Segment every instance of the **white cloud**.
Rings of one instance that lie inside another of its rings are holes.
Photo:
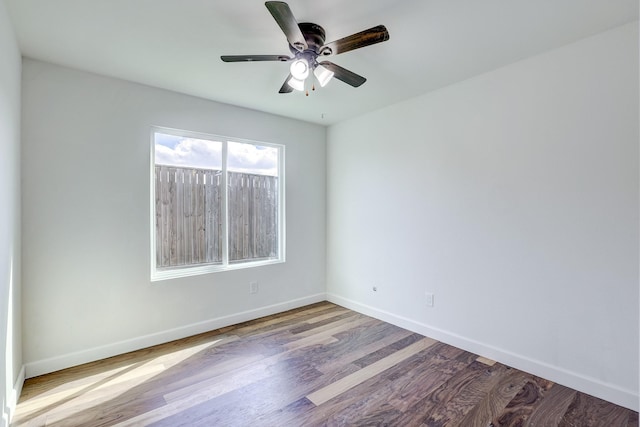
[[[155,163],[176,166],[216,169],[222,169],[222,142],[190,138],[177,137],[157,133],[155,148]],[[243,143],[228,142],[228,169],[232,171],[277,176],[278,152],[276,148]]]
[[[212,169],[221,169],[221,148],[222,144],[220,142],[189,138],[181,138],[173,148],[164,145],[156,144],[155,149],[156,149],[155,158],[156,163],[178,166],[192,167]]]
[[[277,149],[272,147],[256,146],[252,144],[228,142],[228,169],[232,171],[261,174],[266,175],[277,176]]]

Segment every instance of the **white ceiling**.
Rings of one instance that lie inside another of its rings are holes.
[[[285,37],[261,0],[4,0],[8,7],[22,51],[25,56],[213,100],[327,125],[418,95],[638,19],[638,0],[288,0],[290,7],[299,22],[313,22],[325,28],[328,42],[383,23],[390,33],[390,41],[326,58],[369,79],[357,90],[337,80],[305,97],[303,93],[279,94],[279,89],[288,73],[288,62],[222,63],[220,55],[253,54],[290,54]]]

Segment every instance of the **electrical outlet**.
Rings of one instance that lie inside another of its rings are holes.
[[[426,302],[427,306],[432,307],[434,306],[434,294],[432,293],[426,292],[425,294],[426,298]]]
[[[257,294],[259,290],[258,283],[257,281],[252,281],[254,282],[250,282],[249,286],[249,290],[250,294]]]

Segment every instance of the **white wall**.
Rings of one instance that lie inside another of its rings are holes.
[[[23,61],[23,241],[24,355],[28,376],[188,335],[325,299],[325,127],[221,104],[27,59]],[[286,145],[286,166],[287,262],[282,264],[150,283],[150,127],[154,125],[237,137]],[[259,294],[249,295],[249,281],[259,281]]]
[[[0,351],[0,393],[2,417],[1,425],[8,425],[22,381],[18,380],[22,362],[20,287],[21,265],[20,208],[20,113],[21,61],[20,54],[4,2],[0,0],[0,340],[3,344],[4,351]],[[18,384],[18,389],[14,391],[14,384]]]
[[[329,299],[638,410],[639,171],[638,166],[638,27],[636,22],[414,99],[332,126],[328,131],[328,191],[327,290]],[[435,307],[426,307],[425,291],[435,293]]]

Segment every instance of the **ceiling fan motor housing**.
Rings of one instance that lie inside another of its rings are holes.
[[[324,29],[319,25],[312,23],[299,23],[298,25],[304,37],[308,47],[305,51],[301,52],[289,43],[289,47],[292,53],[297,57],[301,54],[309,53],[313,54],[314,57],[320,54],[327,55],[332,52],[324,53],[325,48],[321,53],[321,49],[325,43],[326,34]]]

